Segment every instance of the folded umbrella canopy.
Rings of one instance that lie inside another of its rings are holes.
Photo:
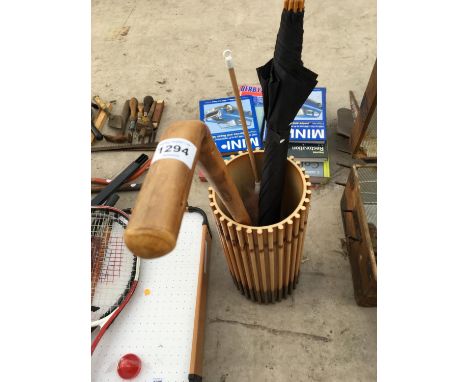
[[[285,0],[273,58],[262,67],[257,68],[258,77],[263,90],[264,111],[267,124],[264,159],[259,200],[259,226],[274,224],[281,220],[281,210],[284,178],[291,124],[301,107],[317,84],[317,74],[304,67],[301,59],[303,39],[304,2],[295,0]]]

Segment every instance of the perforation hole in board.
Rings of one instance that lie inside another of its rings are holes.
[[[189,370],[198,279],[202,231],[202,219],[200,215],[185,213],[175,251],[159,259],[142,261],[139,284],[131,300],[103,337],[92,358],[93,381],[121,381],[116,372],[116,365],[121,356],[127,353],[136,353],[142,360],[142,370],[135,381],[151,381],[160,379],[165,382],[172,381],[186,381]],[[145,289],[151,290],[148,295],[143,294]]]

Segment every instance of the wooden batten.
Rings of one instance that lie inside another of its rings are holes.
[[[293,226],[293,222],[294,221],[290,220],[286,222],[286,250],[284,275],[283,294],[285,298],[288,291],[288,287],[290,280],[291,257],[292,243]]]
[[[276,280],[277,278],[275,272],[275,263],[276,263],[275,259],[274,236],[274,231],[271,227],[267,229],[268,249],[269,270],[270,288],[270,302],[272,302],[275,298],[277,288],[276,287]]]
[[[205,267],[209,266],[210,256],[208,257],[209,250],[211,246],[211,237],[205,224],[203,230],[202,243],[201,247],[197,293],[195,311],[194,326],[192,340],[192,349],[190,361],[190,367],[189,374],[199,376],[203,375],[203,356],[204,338],[206,315],[207,292],[208,282],[208,273]]]
[[[255,261],[252,262],[252,257],[250,252],[249,247],[244,235],[244,230],[240,227],[236,227],[236,234],[239,244],[242,255],[242,257],[247,259],[247,263],[249,264],[249,268],[251,272],[251,277],[253,284],[253,290],[254,300],[258,302],[260,301],[260,289],[258,275],[256,274],[257,270]]]
[[[278,239],[277,243],[278,259],[278,280],[277,301],[280,301],[282,297],[283,284],[284,276],[284,250],[285,230],[283,225],[278,225]]]
[[[300,210],[299,236],[299,246],[297,252],[297,256],[295,264],[293,284],[294,289],[295,288],[298,281],[298,274],[302,257],[303,250],[303,246],[305,235],[305,216],[307,212],[308,214],[308,209],[304,206],[302,206]]]
[[[240,288],[240,284],[239,286],[240,281],[234,270],[234,266],[231,259],[230,255],[225,242],[224,240],[221,240],[221,242],[228,267],[228,268],[235,283],[238,289]],[[222,229],[220,225],[219,218],[219,211],[217,210],[213,210],[213,214],[215,217],[216,227],[219,235],[221,236],[222,234]]]
[[[296,272],[296,283],[297,285],[298,281],[300,270],[300,265],[302,264],[303,254],[304,243],[306,234],[306,229],[308,221],[308,217],[310,208],[310,204],[311,190],[307,190],[307,194],[306,192],[307,197],[304,201],[304,206],[306,210],[304,214],[304,221],[303,236],[301,245],[300,256],[298,260]]]
[[[237,237],[236,231],[234,226],[232,222],[228,222],[227,225],[229,235],[232,245],[233,250],[236,257],[237,258],[241,259],[244,271],[244,276],[247,282],[248,289],[249,295],[253,297],[253,292],[254,290],[252,278],[250,270],[250,266],[248,261],[246,252],[241,250]]]
[[[264,244],[263,229],[258,229],[253,232],[257,234],[254,238],[256,237],[257,241],[259,257],[261,280],[262,289],[264,293],[266,301],[270,300],[269,299],[269,290],[267,280],[267,271],[265,257]]]
[[[254,281],[259,299],[260,302],[265,302],[265,297],[263,294],[260,283],[261,276],[259,272],[259,267],[255,250],[255,245],[253,237],[253,229],[249,228],[245,230],[245,231],[247,239],[249,254],[250,261],[252,265],[252,273],[254,277]],[[239,227],[243,233],[244,229]]]
[[[245,279],[242,265],[240,259],[236,256],[234,251],[232,247],[232,244],[229,238],[229,233],[226,220],[224,217],[221,217],[220,220],[222,232],[225,239],[226,246],[229,254],[234,265],[235,270],[238,276],[238,280],[240,281],[242,293],[246,295],[247,289],[247,284]]]
[[[295,276],[295,269],[296,259],[298,256],[297,252],[299,241],[299,232],[300,218],[300,214],[294,214],[293,227],[292,244],[291,259],[290,271],[289,280],[289,284],[287,285],[288,293],[292,293],[292,289]]]

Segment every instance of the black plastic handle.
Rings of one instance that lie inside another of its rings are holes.
[[[152,104],[154,100],[152,96],[145,96],[143,101],[144,107],[144,113],[148,114]]]
[[[91,120],[91,130],[97,140],[102,140],[104,138],[100,131],[95,127],[93,122]]]
[[[114,193],[115,193],[122,184],[125,183],[126,179],[133,175],[148,159],[148,157],[146,154],[142,154],[132,163],[115,178],[100,192],[92,199],[91,204],[93,206],[101,205]]]
[[[120,197],[118,194],[115,193],[111,195],[110,196],[105,202],[104,205],[107,206],[115,206],[118,201]]]

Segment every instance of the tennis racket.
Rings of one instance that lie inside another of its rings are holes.
[[[128,223],[128,215],[114,207],[106,206],[92,206],[91,211],[91,329],[100,327],[100,331],[92,342],[91,355],[107,329],[123,309],[132,296],[138,283],[140,259],[134,256],[126,246],[124,242],[124,231]]]

